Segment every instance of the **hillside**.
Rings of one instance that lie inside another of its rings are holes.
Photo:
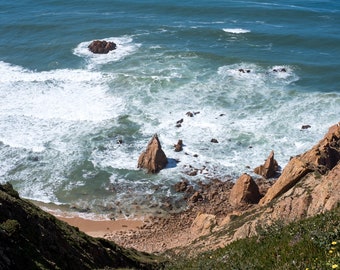
[[[59,220],[27,201],[20,198],[18,194],[10,184],[0,185],[0,269],[4,270],[23,269],[97,269],[101,268],[110,269],[116,269],[120,268],[129,269],[159,269],[159,265],[154,256],[144,253],[138,252],[134,250],[121,248],[112,242],[103,239],[90,237],[77,229]]]

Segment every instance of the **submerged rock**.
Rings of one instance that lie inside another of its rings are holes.
[[[147,170],[148,173],[156,173],[165,168],[168,162],[167,158],[164,152],[163,151],[159,140],[157,134],[155,134],[152,138],[148,144],[146,149],[140,156],[138,160],[138,168],[142,168]]]

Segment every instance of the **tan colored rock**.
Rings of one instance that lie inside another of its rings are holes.
[[[270,178],[274,177],[276,174],[277,169],[278,171],[278,164],[276,160],[274,158],[274,151],[271,151],[270,155],[268,157],[263,165],[259,165],[261,166],[255,168],[254,171],[255,173],[262,176],[267,179]]]
[[[309,173],[314,172],[321,175],[325,175],[336,166],[340,159],[340,126],[336,125],[330,128],[328,132],[322,140],[310,150],[299,156],[294,157],[287,165],[284,169],[281,175],[272,187],[267,192],[265,196],[261,199],[260,204],[266,204],[286,192],[300,181],[305,176]]]
[[[243,174],[236,182],[231,191],[229,200],[231,205],[234,206],[238,206],[242,204],[247,203],[253,204],[258,202],[260,200],[261,194],[259,193],[259,189],[257,185],[250,175],[246,174]]]
[[[205,235],[211,233],[212,230],[215,225],[216,227],[217,222],[216,217],[215,215],[207,214],[198,214],[191,226],[191,233],[198,236]]]
[[[307,165],[298,158],[293,158],[287,165],[284,169],[280,177],[279,178],[272,187],[270,187],[264,197],[261,199],[260,204],[265,204],[269,202],[278,196],[279,196],[294,186],[301,178],[307,174],[310,170]]]
[[[149,173],[157,173],[167,165],[167,158],[161,147],[160,141],[159,140],[157,134],[155,134],[150,141],[146,149],[140,156],[138,160],[138,168],[142,168],[147,169],[148,174]]]
[[[233,241],[241,239],[247,237],[251,237],[256,235],[257,231],[256,232],[257,223],[255,222],[248,222],[244,224],[236,230],[233,236]]]
[[[223,219],[219,225],[222,226],[223,226],[230,223],[230,222],[242,214],[241,213],[240,211],[233,211],[232,213],[226,214],[228,215],[224,218]]]

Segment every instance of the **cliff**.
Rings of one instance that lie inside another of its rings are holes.
[[[116,269],[120,268],[129,269],[159,269],[159,265],[153,256],[130,249],[125,249],[118,246],[112,242],[102,239],[89,237],[75,228],[57,219],[53,216],[43,211],[28,201],[21,199],[17,193],[10,184],[0,185],[0,269],[84,269],[97,269],[101,268],[110,269]]]
[[[248,209],[244,211],[235,211],[227,215],[221,223],[211,229],[212,233],[205,236],[204,241],[196,241],[190,246],[189,250],[196,254],[197,252],[222,247],[236,240],[244,238],[258,235],[258,231],[273,224],[279,223],[283,225],[329,211],[339,206],[340,202],[340,124],[331,127],[323,139],[318,142],[314,147],[306,152],[292,158],[284,169],[281,175],[269,189],[259,203],[254,205],[249,205]]]

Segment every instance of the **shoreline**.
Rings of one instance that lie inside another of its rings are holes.
[[[76,212],[71,212],[67,210],[67,207],[51,203],[46,203],[34,200],[29,200],[38,207],[52,215],[58,219],[67,223],[72,226],[77,227],[81,231],[90,236],[95,237],[105,238],[107,235],[111,235],[119,232],[123,232],[134,231],[139,229],[147,223],[144,218],[138,219],[126,219],[122,218],[120,219],[112,220],[105,218],[101,215],[88,215],[93,218],[86,218],[86,214],[82,217],[82,213]]]
[[[146,223],[141,220],[129,220],[125,219],[115,220],[93,220],[87,219],[80,217],[66,217],[53,215],[57,218],[75,227],[79,228],[79,230],[93,237],[97,237],[104,238],[110,234],[114,234],[118,232],[126,231],[137,230]]]

